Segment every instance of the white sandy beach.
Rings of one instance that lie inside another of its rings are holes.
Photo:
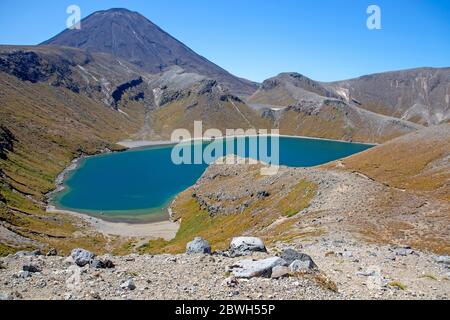
[[[138,237],[161,238],[166,240],[170,240],[174,238],[179,228],[179,224],[169,221],[141,224],[134,224],[115,222],[109,222],[77,212],[57,209],[53,206],[47,206],[47,212],[66,214],[72,215],[82,219],[90,224],[95,230],[107,235],[115,235],[125,237]]]
[[[133,149],[145,147],[154,146],[174,145],[176,143],[169,141],[152,141],[142,140],[138,141],[128,140],[124,140],[126,141],[121,141],[117,143],[119,145],[129,149]]]

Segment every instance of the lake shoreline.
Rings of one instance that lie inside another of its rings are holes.
[[[128,149],[140,149],[150,147],[167,146],[176,145],[179,143],[186,143],[198,141],[211,141],[212,139],[204,137],[200,138],[196,138],[181,140],[180,142],[176,142],[169,140],[126,140],[120,141],[115,144],[117,144]],[[381,145],[378,143],[374,143],[351,141],[339,140],[333,139],[313,137],[304,136],[286,135],[278,135],[281,139],[282,137],[287,138],[304,139],[336,142],[354,144],[359,144],[363,145],[376,146]],[[234,135],[217,137],[216,140],[220,140],[232,138],[240,138],[247,137],[245,138],[260,137],[269,137],[274,136],[269,134],[265,134],[263,135]]]
[[[105,235],[114,235],[124,237],[143,237],[157,239],[161,238],[168,241],[173,239],[178,231],[180,226],[178,223],[170,221],[170,220],[158,222],[136,224],[120,222],[109,222],[86,214],[68,210],[61,210],[50,204],[46,209],[47,212],[52,213],[66,214],[77,217],[90,224],[93,229]]]

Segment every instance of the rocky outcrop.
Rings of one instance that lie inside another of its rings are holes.
[[[23,81],[29,81],[33,83],[44,81],[48,80],[55,69],[51,66],[43,61],[36,53],[32,52],[17,51],[8,54],[4,53],[0,55],[0,70],[7,73],[15,76]]]
[[[142,77],[137,78],[139,79],[135,79],[120,85],[113,91],[111,95],[113,99],[116,106],[121,100],[126,91],[133,89],[143,83],[143,81]],[[132,99],[137,100],[135,99],[139,100],[141,98],[143,99],[145,95],[144,92],[138,92]]]
[[[13,134],[9,129],[4,126],[0,126],[0,159],[6,160],[8,152],[13,152],[14,150],[14,143],[16,140]],[[0,170],[0,174],[1,176],[1,172]]]
[[[80,88],[72,76],[72,72],[71,68],[75,65],[67,59],[57,59],[57,61],[48,60],[34,52],[19,51],[0,54],[0,71],[13,75],[23,81],[28,81],[32,83],[50,81],[51,85],[58,87],[63,87],[77,93],[80,92]]]

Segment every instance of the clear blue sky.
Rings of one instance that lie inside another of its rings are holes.
[[[371,73],[424,66],[450,67],[450,0],[252,0],[57,0],[26,1],[22,0],[0,0],[0,44],[37,44],[64,30],[67,17],[66,8],[72,4],[80,5],[83,18],[94,11],[116,7],[124,7],[141,13],[165,30],[200,54],[235,74],[256,81],[260,81],[284,71],[296,71],[317,80],[328,81],[345,79]],[[381,7],[382,13],[382,30],[368,30],[366,26],[366,8],[373,3]]]

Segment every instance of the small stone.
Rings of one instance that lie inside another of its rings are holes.
[[[46,287],[47,285],[46,281],[44,280],[40,280],[42,281],[39,281],[36,285],[37,288],[42,289]]]
[[[110,260],[108,259],[107,259],[103,260],[103,262],[104,268],[109,269],[115,268],[115,264]]]
[[[350,251],[345,251],[341,253],[342,257],[347,258],[351,258],[353,257],[353,253]]]
[[[290,276],[290,269],[289,267],[281,266],[277,266],[272,269],[272,273],[271,278],[276,279],[277,279]]]
[[[120,285],[120,288],[124,290],[128,290],[132,291],[136,289],[136,287],[132,278],[131,278],[127,280],[122,282]]]
[[[395,254],[398,256],[406,256],[414,254],[414,251],[408,247],[403,247],[405,248],[399,248],[395,249]]]
[[[196,237],[193,241],[189,242],[186,247],[186,253],[189,254],[211,254],[211,247],[208,241],[207,241],[200,237]]]
[[[72,294],[71,293],[67,293],[64,295],[64,299],[67,300],[73,300],[74,298]]]
[[[115,267],[114,263],[110,260],[108,259],[103,260],[94,258],[94,259],[90,261],[89,266],[96,269],[111,269]]]
[[[101,300],[101,297],[99,293],[94,291],[92,292],[90,292],[90,297],[95,300]]]
[[[235,276],[231,276],[227,278],[222,282],[223,287],[224,286],[226,286],[230,288],[234,288],[238,286],[239,283]]]
[[[0,301],[12,300],[12,297],[8,294],[1,292],[0,293]]]
[[[28,271],[23,271],[23,270],[19,272],[18,277],[24,279],[28,278],[32,276],[32,273]]]
[[[53,248],[49,250],[47,254],[47,256],[57,256],[57,254],[58,254],[56,249],[54,248]]]
[[[356,275],[361,276],[367,277],[374,276],[376,275],[376,271],[374,270],[367,270],[369,271],[361,272],[357,272]]]
[[[34,273],[41,272],[41,269],[35,265],[30,264],[28,265],[24,265],[22,266],[22,270],[30,273]]]

